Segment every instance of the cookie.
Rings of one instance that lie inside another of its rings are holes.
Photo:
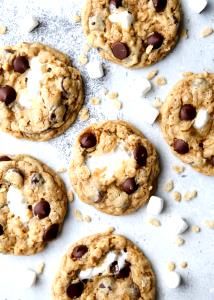
[[[119,300],[155,300],[155,276],[149,262],[140,249],[129,240],[122,236],[106,232],[107,233],[93,235],[82,239],[70,247],[67,253],[63,258],[61,264],[60,269],[57,274],[52,287],[53,295],[53,299],[58,300],[80,299]]]
[[[164,137],[175,154],[185,163],[189,164],[197,171],[206,175],[214,176],[214,74],[205,73],[203,74],[197,74],[187,73],[183,80],[179,81],[174,87],[167,98],[162,108],[161,117],[161,125]]]
[[[82,19],[84,33],[88,39],[88,43],[93,47],[98,48],[100,53],[103,58],[130,68],[134,67],[136,68],[148,66],[159,61],[171,51],[177,42],[179,34],[179,27],[181,19],[181,9],[179,0],[87,0],[83,10]]]
[[[19,138],[25,138],[38,141],[48,140],[61,134],[74,122],[77,116],[83,102],[83,91],[82,80],[79,71],[70,66],[70,60],[66,55],[56,50],[42,44],[36,43],[23,43],[13,47],[6,47],[0,50],[0,129]]]
[[[91,125],[80,133],[75,146],[73,159],[69,171],[72,184],[76,192],[81,200],[93,206],[99,210],[112,215],[124,215],[133,212],[146,203],[151,194],[155,191],[156,185],[156,179],[159,173],[159,164],[157,154],[152,144],[136,129],[126,122],[117,120],[119,121],[109,121]]]
[[[0,158],[0,252],[5,254],[26,255],[30,255],[41,251],[48,242],[56,238],[58,233],[61,229],[67,208],[67,197],[65,188],[63,183],[57,174],[44,164],[33,157],[22,155],[11,156],[1,155]]]

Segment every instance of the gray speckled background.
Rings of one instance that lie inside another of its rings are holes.
[[[166,201],[165,210],[160,216],[162,225],[159,229],[148,224],[148,218],[144,208],[129,216],[123,217],[113,217],[98,212],[76,199],[70,208],[61,236],[53,242],[40,254],[30,257],[17,257],[0,255],[0,300],[33,300],[39,299],[46,300],[50,299],[51,282],[59,265],[60,258],[67,248],[69,244],[90,233],[104,230],[110,226],[114,226],[118,232],[126,235],[139,245],[150,259],[157,274],[158,292],[158,300],[214,300],[214,232],[204,226],[204,219],[213,219],[214,213],[213,188],[213,179],[201,175],[186,166],[185,176],[178,175],[173,172],[171,167],[174,163],[181,165],[177,159],[173,156],[164,142],[157,124],[151,126],[144,123],[133,94],[135,87],[135,78],[143,77],[154,68],[158,68],[161,74],[167,78],[168,84],[162,87],[154,87],[152,92],[148,94],[147,101],[152,101],[155,96],[164,98],[169,90],[176,81],[181,78],[181,73],[185,71],[214,71],[214,34],[205,39],[199,38],[199,32],[206,26],[214,26],[214,1],[210,0],[207,8],[200,16],[189,10],[187,0],[183,0],[184,20],[185,25],[189,32],[189,38],[181,40],[171,55],[155,66],[142,70],[131,71],[115,65],[104,62],[106,77],[94,81],[89,79],[83,66],[79,65],[78,58],[86,41],[83,36],[80,24],[74,24],[72,16],[80,11],[83,1],[71,0],[58,1],[54,0],[0,0],[0,22],[8,26],[8,33],[0,38],[0,46],[17,43],[23,41],[38,41],[49,44],[69,54],[75,66],[79,67],[85,80],[86,96],[86,103],[91,96],[100,96],[105,104],[97,107],[89,107],[91,116],[90,120],[86,122],[77,121],[65,134],[47,143],[36,143],[17,140],[2,133],[0,135],[0,152],[16,153],[22,152],[34,155],[46,162],[55,169],[67,166],[71,153],[71,147],[77,133],[89,123],[95,120],[108,119],[120,117],[129,120],[142,130],[158,149],[162,163],[162,171],[159,181],[159,187],[156,194],[162,196]],[[186,219],[190,225],[196,224],[200,226],[202,230],[200,234],[193,234],[190,230],[182,236],[186,241],[185,245],[181,247],[175,246],[167,231],[167,219],[172,215],[178,214]],[[34,288],[27,290],[21,290],[18,281],[21,268],[33,268],[43,259],[46,264],[44,273],[39,280]],[[170,178],[174,178],[176,190],[183,192],[198,189],[198,196],[194,201],[177,203],[172,200],[172,196],[163,191],[163,183]],[[167,289],[165,280],[166,263],[173,260],[178,266],[177,271],[181,273],[183,279],[181,287],[175,290]],[[110,109],[101,92],[103,85],[112,91],[118,91],[124,108],[119,112]],[[38,17],[42,25],[31,34],[22,35],[19,24],[22,18],[29,13]],[[73,218],[71,211],[74,207],[80,209],[82,213],[92,216],[92,222],[88,224],[79,222]],[[178,265],[183,261],[187,261],[189,265],[188,269],[182,270]],[[96,51],[91,51],[90,57],[98,57]],[[69,186],[67,174],[62,175]]]

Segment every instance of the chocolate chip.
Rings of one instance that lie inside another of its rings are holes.
[[[160,48],[163,42],[163,38],[164,39],[162,35],[160,33],[156,32],[154,32],[154,33],[150,35],[147,39],[147,41],[148,45],[152,45],[154,49],[156,49]]]
[[[3,226],[0,224],[0,236],[4,234]]]
[[[86,253],[88,252],[88,247],[84,245],[78,245],[80,246],[76,246],[73,250],[71,255],[73,259],[74,258],[78,259],[80,258]]]
[[[175,151],[179,153],[180,154],[184,154],[189,152],[189,148],[188,143],[187,143],[181,139],[175,139],[174,142],[173,146]]]
[[[119,279],[123,279],[128,277],[130,273],[130,263],[128,262],[126,262],[125,266],[121,269],[117,275],[118,280]]]
[[[190,104],[186,104],[181,107],[179,116],[181,120],[189,121],[194,119],[196,116],[196,110],[194,106]]]
[[[89,133],[84,133],[80,138],[80,143],[83,148],[90,148],[95,146],[97,142],[96,137],[93,133],[87,132]]]
[[[33,173],[30,178],[31,182],[31,184],[35,187],[41,186],[45,182],[44,179],[40,173]]]
[[[13,64],[14,71],[22,74],[23,73],[28,69],[30,68],[28,58],[27,60],[26,56],[19,56],[14,59]]]
[[[54,224],[50,225],[50,226],[44,234],[43,236],[43,240],[46,242],[48,242],[56,238],[58,233],[59,228],[59,224]]]
[[[7,156],[0,156],[0,161],[11,161],[11,159]]]
[[[146,164],[147,156],[148,156],[146,148],[142,145],[137,145],[137,146],[134,150],[133,155],[134,153],[134,157],[136,161],[139,166],[145,166]]]
[[[124,192],[125,192],[129,195],[133,193],[138,189],[138,185],[136,183],[134,178],[129,178],[127,179],[123,182],[121,186]]]
[[[120,42],[115,42],[115,43],[111,45],[112,52],[114,56],[120,60],[122,60],[128,57],[130,53],[129,49],[127,45],[127,44]]]
[[[115,6],[117,8],[122,6],[122,0],[110,0],[110,5]]]
[[[68,297],[72,299],[74,299],[81,296],[82,293],[84,289],[84,284],[82,282],[79,282],[75,283],[71,283],[68,287],[66,292]]]
[[[213,167],[214,165],[214,156],[211,157],[211,163]]]
[[[65,76],[61,81],[62,96],[63,99],[68,99],[69,97],[68,93],[64,87],[64,82],[66,78]]]
[[[99,288],[105,288],[106,287],[102,282],[99,286]]]
[[[16,95],[17,95],[15,90],[11,87],[7,85],[6,86],[0,87],[0,101],[5,103],[6,106],[10,105],[11,103],[15,101],[16,97]]]
[[[43,199],[39,201],[34,207],[33,211],[35,216],[38,216],[39,219],[42,219],[46,217],[50,214],[50,204],[46,201]]]
[[[158,12],[163,11],[165,9],[167,2],[167,0],[152,0],[153,2],[154,7],[157,13]]]

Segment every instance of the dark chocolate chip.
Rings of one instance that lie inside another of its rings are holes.
[[[130,271],[130,263],[128,262],[126,262],[125,266],[121,269],[117,275],[118,280],[119,279],[123,279],[129,277]]]
[[[128,57],[130,53],[129,49],[127,45],[127,44],[120,42],[115,42],[115,43],[111,45],[112,52],[115,57],[120,60],[122,60]]]
[[[11,159],[7,156],[0,156],[0,161],[11,161]]]
[[[188,143],[187,143],[181,139],[175,139],[174,142],[173,146],[175,151],[179,153],[180,154],[185,154],[189,152],[189,148]]]
[[[196,110],[194,106],[190,104],[186,104],[181,107],[179,116],[181,120],[189,121],[194,119],[196,116]]]
[[[123,182],[121,186],[124,192],[125,192],[129,195],[135,192],[138,188],[138,186],[135,181],[135,178],[129,178],[127,179]]]
[[[105,288],[105,286],[102,282],[99,286],[99,288]]]
[[[69,97],[68,93],[64,87],[64,81],[66,78],[65,76],[61,81],[62,96],[63,99],[68,99]]]
[[[88,247],[84,245],[78,245],[80,246],[76,246],[73,250],[71,255],[72,257],[73,258],[80,259],[84,254],[88,252]]]
[[[42,219],[46,217],[50,214],[50,204],[46,201],[43,199],[41,199],[34,207],[33,211],[35,216],[38,216],[39,219]]]
[[[122,0],[110,0],[110,5],[115,6],[117,8],[122,6]]]
[[[13,64],[14,71],[22,74],[23,73],[28,69],[30,68],[29,63],[29,62],[26,56],[19,56],[14,59]]]
[[[153,2],[154,7],[157,13],[158,12],[163,11],[165,9],[167,2],[167,0],[152,0]]]
[[[82,282],[79,282],[75,283],[71,283],[68,287],[66,292],[68,297],[72,299],[74,299],[81,296],[82,293],[84,289],[84,284]]]
[[[89,132],[87,132],[83,134],[80,138],[80,143],[83,148],[90,148],[95,146],[97,142],[96,137],[93,133]]]
[[[46,242],[48,242],[56,238],[58,233],[59,228],[59,224],[54,224],[50,225],[50,226],[44,234],[43,236],[43,240]]]
[[[0,236],[4,234],[3,226],[0,224]]]
[[[149,36],[148,35],[147,41],[148,45],[152,45],[153,47],[153,49],[157,49],[161,47],[162,44],[164,39],[162,35],[160,33],[156,32],[154,32],[154,33]]]
[[[30,181],[31,179],[31,183],[34,187],[39,186],[40,186],[45,183],[44,179],[40,173],[33,173],[31,176]]]
[[[10,86],[6,85],[7,86],[0,87],[0,101],[5,103],[6,106],[10,105],[11,103],[15,101],[16,97],[16,95],[17,95],[15,90]]]
[[[211,157],[211,163],[213,167],[214,165],[214,156]]]
[[[146,164],[147,156],[148,156],[146,148],[142,145],[137,145],[137,146],[134,150],[133,155],[134,153],[134,157],[136,161],[139,166],[145,166]]]

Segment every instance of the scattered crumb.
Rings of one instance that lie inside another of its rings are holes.
[[[113,227],[109,227],[107,231],[107,232],[111,233],[115,231],[115,228]]]
[[[187,191],[184,195],[184,200],[189,201],[195,198],[196,196],[197,198],[197,192],[195,189],[194,191],[188,192]]]
[[[184,27],[181,33],[181,38],[187,39],[188,37],[188,30],[185,28]]]
[[[114,99],[118,98],[119,94],[116,92],[108,92],[106,95],[108,98],[113,100]]]
[[[74,201],[74,196],[73,191],[69,190],[71,191],[68,191],[67,196],[68,194],[68,199],[70,203]]]
[[[154,226],[157,227],[161,226],[161,222],[157,219],[153,218],[149,220],[149,223]]]
[[[182,263],[181,261],[180,267],[184,269],[188,267],[188,263],[184,261]]]
[[[155,99],[152,104],[153,106],[153,107],[157,108],[161,108],[161,107],[163,103],[160,98],[155,98]]]
[[[122,102],[116,99],[114,99],[113,102],[114,107],[118,110],[120,110],[122,107]]]
[[[175,240],[175,244],[178,246],[182,246],[185,242],[185,240],[179,237]]]
[[[87,121],[89,118],[89,111],[87,107],[83,107],[80,111],[79,115],[79,119],[82,121]]]
[[[167,84],[167,81],[165,77],[161,76],[159,76],[156,80],[155,82],[157,84],[155,85],[162,86]]]
[[[191,228],[191,231],[195,233],[199,233],[201,230],[199,226],[195,225],[194,224]]]
[[[99,105],[101,102],[102,101],[98,98],[94,97],[90,99],[89,102],[93,105]]]
[[[81,54],[78,58],[79,63],[82,65],[84,65],[88,63],[88,58],[83,54]]]
[[[150,54],[153,48],[153,45],[148,45],[150,46],[147,46],[146,50],[146,54]]]
[[[206,220],[205,223],[206,226],[211,229],[214,229],[214,220]]]
[[[158,69],[155,69],[153,70],[148,73],[146,78],[149,80],[152,80],[158,73]]]
[[[44,262],[40,262],[35,269],[35,270],[37,274],[42,274],[44,270],[45,266],[45,263]]]
[[[0,24],[0,35],[4,35],[6,33],[7,29],[8,28],[4,25]]]
[[[88,223],[89,223],[93,220],[92,219],[90,216],[86,215],[84,217],[83,215],[83,220]]]
[[[59,169],[58,168],[57,173],[59,173],[59,174],[67,172],[67,168],[63,167]]]
[[[73,16],[73,20],[75,23],[79,23],[81,20],[81,19],[80,15],[75,15]]]
[[[90,216],[86,215],[83,215],[79,210],[75,209],[74,210],[73,215],[75,218],[76,219],[79,221],[86,222],[88,223],[92,221],[90,220],[92,220]]]
[[[176,190],[173,194],[173,197],[176,202],[180,202],[182,199],[181,193],[177,191]]]
[[[164,190],[167,192],[168,192],[172,191],[174,187],[174,184],[173,179],[172,181],[171,179],[167,181],[164,186]]]
[[[205,27],[201,32],[201,34],[200,32],[201,37],[206,37],[212,34],[213,33],[213,29],[210,27]]]
[[[179,174],[184,172],[185,168],[186,167],[182,166],[175,165],[173,166],[172,167],[173,171],[174,171]]]
[[[174,262],[169,262],[167,265],[168,270],[170,271],[174,271],[176,268],[176,266]]]

